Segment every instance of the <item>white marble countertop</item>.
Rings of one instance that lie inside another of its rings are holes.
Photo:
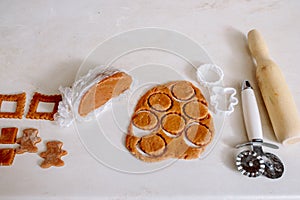
[[[51,122],[27,120],[0,119],[0,127],[15,126],[21,130],[28,127],[38,127],[43,141],[58,139],[64,141],[64,148],[70,153],[62,158],[67,164],[61,168],[41,169],[38,164],[42,159],[36,154],[17,155],[11,167],[0,167],[0,199],[153,199],[194,199],[198,198],[213,199],[300,199],[300,180],[299,172],[300,159],[299,155],[300,145],[283,146],[277,142],[256,84],[255,75],[255,66],[250,56],[247,45],[246,35],[249,30],[256,28],[264,35],[272,56],[283,72],[299,109],[300,105],[299,75],[300,29],[300,1],[294,0],[284,1],[272,0],[250,1],[229,0],[209,1],[200,0],[194,1],[124,1],[120,0],[106,1],[33,1],[1,0],[0,7],[0,93],[6,94],[24,91],[28,94],[27,105],[33,92],[38,91],[47,94],[58,93],[58,87],[72,84],[80,66],[88,54],[100,43],[115,34],[135,28],[158,27],[181,32],[202,45],[216,64],[223,68],[225,76],[224,85],[234,87],[239,91],[241,82],[245,79],[250,79],[256,90],[262,121],[265,140],[280,145],[280,150],[269,150],[279,156],[285,163],[285,172],[282,178],[273,180],[262,177],[251,179],[241,175],[235,168],[234,159],[239,150],[233,149],[236,144],[246,141],[246,134],[242,119],[241,104],[237,106],[234,113],[226,119],[221,138],[207,158],[197,161],[180,161],[168,167],[153,173],[143,174],[128,174],[113,170],[97,162],[83,147],[74,127],[60,128]],[[44,142],[38,144],[39,152],[44,150]]]

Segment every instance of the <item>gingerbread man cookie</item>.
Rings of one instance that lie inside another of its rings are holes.
[[[44,158],[44,161],[39,165],[43,168],[48,168],[52,166],[54,166],[59,167],[64,165],[64,161],[62,160],[61,159],[62,156],[67,155],[67,151],[63,150],[62,147],[63,143],[59,141],[50,141],[46,143],[47,149],[46,151],[41,153],[40,156],[40,157]]]
[[[16,143],[20,144],[20,146],[16,148],[16,152],[17,154],[21,154],[25,152],[34,153],[38,151],[38,149],[36,146],[37,143],[41,142],[41,138],[37,136],[38,134],[38,130],[33,128],[23,129],[23,136],[17,139]]]

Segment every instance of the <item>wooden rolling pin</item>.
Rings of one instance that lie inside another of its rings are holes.
[[[257,66],[256,71],[256,76],[261,93],[265,104],[276,136],[278,141],[284,144],[291,144],[295,143],[300,142],[300,119],[296,104],[286,82],[286,81],[280,69],[270,57],[267,46],[263,38],[260,33],[256,30],[251,30],[248,34],[248,43],[250,51],[252,55],[256,61]]]

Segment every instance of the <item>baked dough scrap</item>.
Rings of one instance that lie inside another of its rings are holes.
[[[14,94],[10,95],[4,94],[0,94],[0,109],[1,111],[1,106],[3,101],[17,102],[15,103],[17,103],[15,112],[0,112],[0,118],[16,118],[21,119],[24,113],[24,109],[26,101],[26,93],[21,93],[19,94]]]
[[[16,153],[19,154],[26,153],[24,152],[34,153],[38,151],[38,149],[36,146],[37,143],[41,142],[41,138],[37,136],[38,134],[38,130],[33,128],[23,129],[23,136],[17,139],[16,141],[20,146],[19,145],[16,149]]]
[[[89,113],[102,106],[106,103],[111,99],[118,96],[122,93],[129,88],[132,82],[132,78],[127,74],[123,72],[117,72],[112,75],[105,78],[90,88],[83,96],[80,102],[78,109],[78,114],[83,117],[88,115]]]
[[[44,158],[43,162],[39,165],[43,168],[48,168],[52,166],[54,166],[59,167],[64,165],[64,161],[62,160],[61,159],[62,156],[67,155],[67,151],[66,151],[62,149],[63,143],[60,141],[50,141],[46,143],[47,149],[45,152],[40,153],[40,157]]]
[[[16,137],[18,130],[18,128],[14,127],[5,127],[7,128],[2,128],[1,131],[0,140],[0,144],[14,144],[16,141]]]
[[[0,149],[0,166],[8,166],[12,165],[15,155],[15,150],[11,148],[3,148],[5,149]]]
[[[47,95],[36,92],[34,94],[30,104],[28,114],[27,112],[26,118],[35,119],[49,120],[53,121],[54,119],[54,114],[57,112],[59,103],[62,99],[62,96],[58,94],[59,95]],[[39,112],[37,111],[38,105],[41,102],[50,103],[54,103],[54,106],[52,112]]]
[[[134,110],[126,137],[125,143],[126,147],[134,156],[143,161],[150,162],[156,162],[170,158],[187,159],[197,159],[214,138],[214,129],[213,120],[208,110],[208,103],[200,90],[191,83],[187,81],[176,81],[165,84],[156,86],[145,93],[139,100]],[[152,121],[147,115],[139,117],[139,112],[147,113],[151,113],[152,119],[158,120],[157,125],[153,126],[154,122],[150,123]],[[135,131],[140,129],[149,131],[146,136],[140,137],[135,135]]]

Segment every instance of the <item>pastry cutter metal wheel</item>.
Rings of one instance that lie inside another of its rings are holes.
[[[267,153],[263,152],[262,146],[269,147],[269,148],[278,149],[279,147],[273,144],[264,142],[263,137],[261,122],[258,108],[254,92],[251,86],[249,81],[244,81],[242,86],[242,90],[241,94],[244,120],[248,137],[248,139],[251,141],[246,143],[237,145],[236,148],[247,146],[251,146],[251,150],[246,150],[241,152],[236,158],[236,165],[238,170],[243,174],[249,177],[256,177],[262,175],[272,179],[280,178],[284,171],[284,166],[280,159],[275,155],[271,153]]]

